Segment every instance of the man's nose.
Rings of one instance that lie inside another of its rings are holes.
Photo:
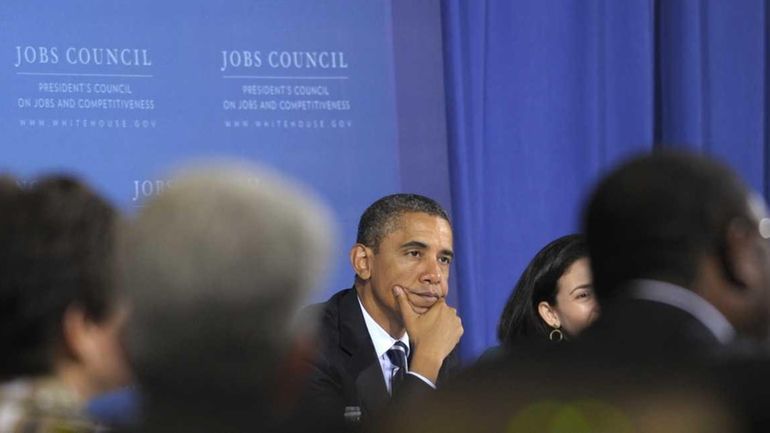
[[[426,266],[425,272],[423,273],[421,278],[422,282],[434,285],[440,284],[443,280],[444,276],[442,275],[442,271],[441,267],[438,262],[434,261],[430,261]]]

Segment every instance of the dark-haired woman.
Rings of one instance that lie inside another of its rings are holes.
[[[505,306],[498,327],[498,337],[503,347],[510,348],[527,341],[559,341],[570,338],[578,334],[599,316],[599,308],[592,286],[587,247],[583,237],[579,235],[569,235],[554,240],[538,252],[523,272]]]

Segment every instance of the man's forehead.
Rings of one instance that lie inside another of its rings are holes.
[[[439,215],[435,215],[422,212],[405,212],[395,216],[392,220],[392,222],[396,227],[396,229],[410,229],[418,226],[431,225],[439,225],[444,226],[451,231],[451,227],[448,221]]]
[[[406,212],[393,217],[388,223],[383,237],[386,238],[398,234],[416,234],[420,232],[427,233],[444,233],[448,235],[451,241],[452,231],[451,226],[447,220],[440,216],[421,212]]]

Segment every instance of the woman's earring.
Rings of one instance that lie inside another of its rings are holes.
[[[555,326],[549,334],[549,340],[559,342],[563,340],[564,338],[562,331],[558,328],[556,327]]]

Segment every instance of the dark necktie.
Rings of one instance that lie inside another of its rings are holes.
[[[391,378],[391,395],[395,395],[398,387],[404,378],[407,371],[407,360],[408,348],[403,342],[397,341],[386,353],[390,361],[396,368],[393,372]]]

